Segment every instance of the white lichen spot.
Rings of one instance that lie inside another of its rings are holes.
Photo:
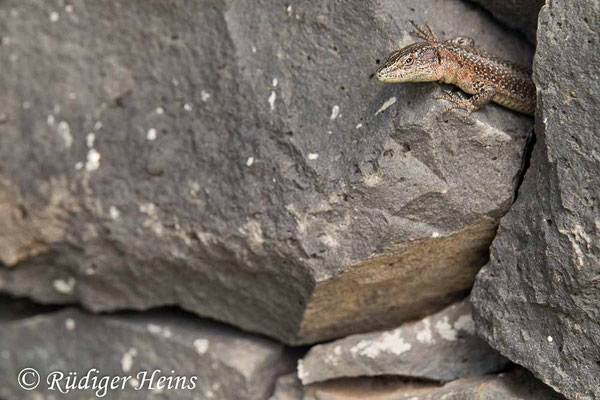
[[[126,373],[130,371],[133,365],[134,359],[137,354],[137,350],[134,348],[130,348],[127,352],[123,354],[121,361],[121,365],[122,371]]]
[[[93,133],[88,133],[88,134],[86,137],[86,144],[88,148],[92,148],[94,146],[95,138],[95,134]]]
[[[22,104],[22,108],[25,109],[30,109],[31,107],[31,103],[28,101],[24,101]]]
[[[573,229],[574,239],[575,239],[572,243],[577,256],[577,262],[580,267],[584,267],[584,252],[579,244],[583,244],[588,252],[590,249],[591,240],[589,236],[581,225],[576,224],[574,230]]]
[[[292,5],[288,5],[286,9],[287,15],[290,16],[292,15]]]
[[[547,339],[548,342],[551,343],[553,342],[553,338],[552,336],[548,336]]]
[[[328,234],[324,234],[319,236],[319,240],[325,245],[331,248],[335,249],[340,247],[340,244],[338,240],[332,236]]]
[[[66,6],[65,4],[65,11],[68,13],[72,13],[73,11],[73,6],[71,4],[67,4]]]
[[[183,109],[184,107],[184,110],[189,112],[190,111],[191,111],[193,107],[192,106],[190,103],[185,103]]]
[[[309,161],[310,160],[313,161],[318,159],[319,157],[320,156],[316,153],[309,153],[307,157]]]
[[[132,377],[129,381],[130,386],[131,386],[136,389],[139,388],[140,388],[140,383],[138,379],[134,377]]]
[[[457,338],[457,332],[451,325],[448,320],[448,317],[444,317],[436,323],[435,327],[439,335],[444,339],[450,341],[455,341]]]
[[[93,130],[98,131],[102,128],[103,125],[101,121],[96,121],[93,127]]]
[[[153,334],[162,336],[165,338],[169,338],[173,335],[171,331],[168,327],[164,327],[159,325],[149,323],[147,326],[148,331]]]
[[[362,128],[363,124],[362,123],[358,123],[356,126],[356,129],[358,129]]]
[[[77,96],[75,92],[71,92],[69,93],[68,93],[67,97],[71,100],[75,100]]]
[[[471,314],[466,314],[461,316],[455,321],[454,325],[454,329],[463,331],[473,335],[475,334],[475,327],[473,319]]]
[[[59,17],[59,13],[55,11],[52,11],[49,16],[51,22],[53,22],[53,23],[58,21],[60,16]]]
[[[75,165],[75,169],[77,170],[81,170],[82,169],[84,165],[83,162],[79,161],[81,162],[77,162]]]
[[[139,205],[139,211],[143,213],[153,217],[156,216],[156,206],[152,203],[143,203]]]
[[[304,382],[308,377],[309,376],[308,372],[304,370],[303,363],[301,359],[299,359],[297,365],[297,375],[300,380],[304,383]]]
[[[423,325],[423,329],[418,331],[416,335],[416,339],[421,343],[431,344],[435,342],[431,328],[431,323],[430,318],[426,318],[422,320]]]
[[[380,184],[382,180],[380,176],[376,174],[372,174],[370,175],[369,175],[364,178],[364,182],[365,186],[370,187],[374,187]]]
[[[54,125],[55,121],[55,119],[54,115],[51,114],[47,116],[47,123],[49,126]]]
[[[572,228],[570,229],[559,228],[559,232],[567,237],[572,247],[574,255],[574,260],[578,268],[583,268],[585,264],[585,256],[587,252],[582,247],[582,245],[586,247],[584,248],[589,251],[590,247],[591,240],[589,236],[581,225],[577,224]]]
[[[151,128],[147,130],[146,138],[147,140],[152,141],[156,139],[157,135],[157,131],[155,128]]]
[[[75,286],[76,282],[75,278],[69,277],[71,278],[63,279],[57,279],[53,281],[53,286],[56,291],[62,294],[69,294],[73,293]]]
[[[246,166],[248,166],[248,167],[253,165],[254,161],[254,157],[249,157],[246,162]]]
[[[359,355],[374,359],[383,352],[393,354],[398,356],[413,349],[410,343],[405,342],[401,335],[401,331],[399,330],[389,332],[385,332],[377,338],[369,340],[362,340],[350,349],[350,353],[354,356]]]
[[[155,113],[158,115],[163,115],[165,111],[163,107],[160,106],[155,109]]]
[[[261,249],[264,243],[264,238],[261,225],[258,221],[254,220],[250,220],[245,224],[238,229],[241,234],[247,237],[251,248],[255,250]]]
[[[324,359],[324,362],[334,367],[338,365],[339,359],[340,358],[336,355],[331,353],[327,353]]]
[[[256,53],[257,51],[256,47],[255,46],[251,46],[251,49],[252,53]]]
[[[111,205],[109,209],[109,215],[111,219],[116,220],[118,219],[120,215],[120,210],[119,212],[118,208],[113,205]]]
[[[91,276],[91,275],[95,275],[97,270],[97,267],[88,267],[84,272],[86,273],[84,274]]]
[[[432,238],[435,238],[440,237],[440,233],[436,231],[435,231],[433,232],[432,233]]]
[[[274,78],[272,82],[272,85],[275,89],[278,85],[278,79],[276,78]]]
[[[336,345],[338,346],[335,346],[334,351],[333,349],[334,354],[338,355],[338,356],[342,354],[342,349],[340,345]]]
[[[153,334],[159,334],[161,330],[161,328],[159,325],[151,324],[151,323],[147,325],[147,327],[148,331]]]
[[[65,321],[65,326],[67,330],[72,331],[74,330],[76,325],[74,320],[71,318],[67,318]]]
[[[209,347],[209,342],[207,339],[199,338],[195,340],[194,339],[193,345],[198,354],[202,355],[206,353],[208,351]]]
[[[190,196],[195,197],[197,197],[201,189],[201,187],[199,183],[195,181],[190,181],[188,182],[189,192]]]
[[[204,90],[202,90],[201,93],[201,100],[204,102],[208,101],[208,100],[211,96],[212,95],[208,92]]]
[[[397,101],[396,97],[394,96],[389,99],[376,111],[375,115],[377,115],[382,112],[384,111],[391,106]]]
[[[271,111],[274,111],[275,109],[276,92],[274,91],[272,91],[268,99],[268,102],[270,106]]]
[[[172,78],[172,84],[175,86],[179,86],[180,84],[179,80],[175,79],[177,78]]]
[[[87,171],[91,172],[96,170],[99,169],[101,156],[99,152],[92,148],[88,151],[86,164],[85,166]]]
[[[340,108],[338,105],[334,105],[331,112],[330,119],[332,120],[336,120],[334,119],[338,118],[340,112]]]

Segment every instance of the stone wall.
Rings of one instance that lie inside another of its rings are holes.
[[[110,391],[109,398],[212,399],[447,399],[482,398],[585,399],[598,398],[599,327],[597,194],[598,162],[597,14],[584,2],[548,2],[537,24],[538,1],[473,4],[464,0],[300,1],[170,0],[166,1],[0,0],[0,89],[0,322],[0,399],[48,399],[57,394],[44,383],[29,392],[18,381],[20,371],[34,367],[43,379],[55,371],[132,376],[123,387]],[[526,66],[532,64],[539,97],[535,120],[491,103],[467,118],[434,98],[452,87],[439,83],[382,84],[373,75],[391,51],[414,42],[409,20],[430,24],[439,37],[471,36],[478,48]],[[196,377],[194,388],[144,388],[137,373],[158,370],[160,376]],[[90,389],[69,391],[66,398],[85,399],[99,395]],[[478,275],[472,297],[473,309],[467,299]]]

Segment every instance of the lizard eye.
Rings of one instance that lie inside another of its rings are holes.
[[[404,62],[405,65],[411,65],[413,62],[413,58],[409,57],[405,59]]]

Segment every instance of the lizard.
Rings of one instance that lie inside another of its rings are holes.
[[[433,32],[430,25],[426,24],[427,29],[410,20],[416,30],[410,33],[423,40],[391,53],[386,61],[376,72],[377,79],[384,82],[424,82],[439,81],[454,85],[472,96],[468,98],[463,94],[446,90],[435,98],[450,101],[453,105],[444,110],[444,114],[454,109],[465,109],[467,116],[492,101],[509,109],[529,115],[534,115],[536,104],[535,88],[529,69],[484,52],[475,47],[475,42],[471,37],[461,36],[451,40],[440,40]]]

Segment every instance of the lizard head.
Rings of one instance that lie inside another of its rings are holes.
[[[377,79],[384,82],[419,82],[436,81],[440,79],[438,71],[439,61],[437,51],[429,43],[423,42],[419,42],[410,45],[397,51],[392,52],[383,66],[378,69],[376,73]]]

